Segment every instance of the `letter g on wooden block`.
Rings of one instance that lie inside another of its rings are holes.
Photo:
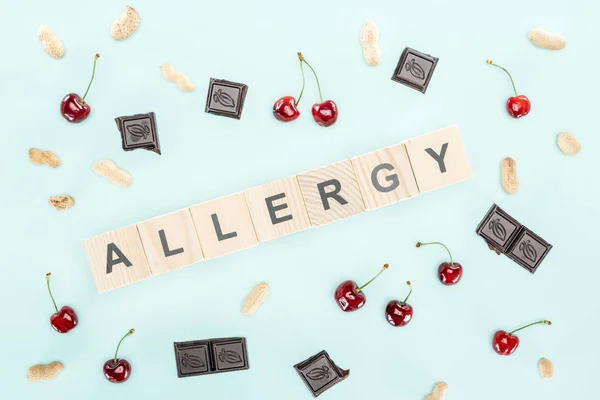
[[[151,273],[136,225],[131,225],[126,227],[83,240],[83,245],[90,268],[99,292],[104,292],[151,277]]]

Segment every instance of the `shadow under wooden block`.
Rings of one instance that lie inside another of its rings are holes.
[[[351,161],[353,165],[366,209],[371,210],[392,204],[419,194],[418,188],[412,170],[406,149],[404,144],[398,144],[353,158]]]
[[[313,226],[321,226],[365,211],[363,201],[353,168],[350,160],[345,160],[340,162],[306,172],[297,176],[307,209],[310,220]]]
[[[189,209],[184,209],[138,223],[137,226],[147,259],[151,273],[155,275],[198,262],[204,259],[200,244]]]
[[[422,193],[471,178],[472,172],[458,126],[452,126],[413,138],[405,142],[409,158],[419,190]]]
[[[150,277],[151,274],[136,225],[131,225],[126,227],[83,240],[83,245],[98,291],[104,292],[130,284]]]
[[[284,179],[272,182],[246,190],[244,193],[254,225],[258,240],[262,242],[274,239],[312,227],[311,226],[304,200],[296,177],[292,176]]]
[[[205,258],[209,259],[221,256],[253,246],[258,243],[256,235],[243,192],[224,197],[195,205],[190,208],[196,230]]]

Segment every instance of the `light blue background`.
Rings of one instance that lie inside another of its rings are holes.
[[[141,27],[123,43],[110,38],[110,25],[126,4],[120,1],[2,1],[1,113],[2,117],[2,273],[0,280],[3,308],[0,335],[0,397],[50,399],[163,398],[292,400],[312,397],[291,366],[325,348],[340,366],[352,370],[349,378],[323,395],[324,399],[421,399],[441,380],[449,382],[448,400],[593,398],[600,366],[597,245],[599,217],[597,168],[598,126],[598,3],[590,1],[318,1],[160,1],[131,3],[141,13]],[[416,197],[411,200],[277,240],[220,259],[204,262],[102,295],[97,294],[81,245],[82,239],[184,207],[364,153],[452,124],[460,126],[474,174],[472,180]],[[555,246],[535,276],[505,257],[494,255],[473,231],[494,201]],[[247,336],[251,369],[245,372],[177,379],[172,342],[226,336]],[[325,97],[338,102],[340,120],[328,130],[314,124],[309,107],[319,97],[309,74],[299,120],[285,125],[271,117],[272,103],[282,95],[298,95],[301,84],[296,52],[301,50],[319,73]],[[155,111],[163,155],[143,151],[123,152],[113,117]],[[389,80],[406,45],[441,58],[426,95]],[[250,86],[241,121],[204,113],[210,77],[242,82]],[[353,314],[342,313],[331,297],[335,288],[344,279],[366,282],[387,261],[392,268],[367,290],[367,306]],[[73,91],[84,94],[94,53],[101,53],[95,83],[88,98],[93,114],[79,126],[66,123],[57,111],[62,96]],[[415,241],[444,240],[465,268],[464,279],[456,287],[444,287],[436,280],[436,266],[447,258],[442,248],[414,249]],[[74,306],[81,324],[67,336],[54,333],[47,321],[53,309],[46,292],[44,273],[53,272],[53,287],[58,303]],[[498,357],[489,345],[495,329],[512,329],[543,317],[553,320],[553,327],[535,327],[520,334],[521,346],[512,357]],[[122,385],[109,384],[100,369],[112,355],[119,338],[132,326],[137,332],[123,344],[120,355],[133,365],[132,379]],[[532,112],[518,121],[509,117],[503,106],[512,89],[506,75],[484,63],[488,57],[511,69],[518,89],[532,100]],[[390,327],[382,316],[387,301],[405,296],[407,278],[413,282],[414,320],[405,328]],[[381,64],[373,69],[365,64],[358,38],[365,19],[374,19],[380,28]],[[110,158],[134,176],[129,190],[113,185],[91,171],[94,161]],[[564,50],[554,53],[532,46],[525,34],[535,26],[562,33],[570,41]],[[35,35],[39,24],[48,24],[64,42],[67,54],[58,62],[44,53]],[[266,280],[273,294],[250,319],[239,313],[242,301],[256,283]],[[67,367],[54,382],[30,383],[24,378],[29,365],[60,360]],[[508,155],[516,159],[521,186],[517,195],[505,195],[500,185],[500,161]],[[198,86],[193,93],[184,93],[162,78],[159,66],[170,62]],[[64,162],[57,170],[31,164],[26,153],[31,146],[55,151]],[[566,157],[555,145],[559,131],[571,131],[584,147],[576,157]],[[47,197],[63,193],[73,194],[77,206],[63,213],[48,207]],[[536,369],[540,356],[555,362],[556,378],[543,382]]]

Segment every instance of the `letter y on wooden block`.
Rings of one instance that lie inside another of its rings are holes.
[[[405,142],[408,154],[420,193],[422,193],[471,178],[472,173],[458,126],[452,126],[413,138]]]
[[[406,149],[404,144],[398,144],[353,158],[352,161],[366,209],[371,210],[392,204],[419,194]]]
[[[184,209],[138,223],[137,226],[151,272],[154,275],[172,270],[204,260],[200,244],[189,209]]]
[[[132,225],[83,240],[84,248],[98,291],[104,292],[148,278],[151,274],[136,225]]]
[[[345,218],[366,211],[351,161],[346,160],[313,170],[297,176],[312,225],[319,226]]]
[[[245,198],[243,193],[235,194],[192,206],[190,209],[196,230],[205,258],[209,259],[221,256],[253,246],[258,243],[256,235]]]

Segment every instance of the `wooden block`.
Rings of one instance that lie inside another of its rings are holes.
[[[404,144],[398,144],[351,159],[366,209],[370,210],[389,205],[414,196],[418,195],[419,191],[415,180],[406,149]]]
[[[419,190],[422,193],[471,178],[472,173],[458,126],[452,126],[408,140],[405,144]]]
[[[210,259],[234,252],[256,245],[258,242],[245,198],[244,193],[238,193],[192,206],[190,210],[205,258]]]
[[[363,212],[365,209],[352,164],[349,159],[320,168],[316,169],[297,176],[312,225],[319,226]]]
[[[244,193],[259,242],[267,241],[306,229],[311,226],[304,200],[296,177],[292,176],[284,179],[268,183],[245,191]]]
[[[137,226],[152,276],[201,261],[204,259],[200,244],[189,209],[184,209],[155,218],[138,223]]]
[[[104,292],[130,284],[150,277],[151,274],[136,225],[132,225],[83,240],[84,248],[98,291]]]

